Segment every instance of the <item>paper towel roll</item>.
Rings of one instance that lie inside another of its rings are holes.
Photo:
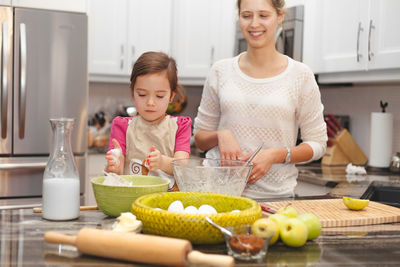
[[[368,165],[374,167],[386,168],[390,166],[390,162],[392,153],[393,127],[393,116],[391,113],[373,112],[371,115],[370,141],[370,150],[369,161]]]

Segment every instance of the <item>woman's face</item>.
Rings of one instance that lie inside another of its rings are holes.
[[[275,46],[275,35],[277,27],[282,22],[284,17],[283,12],[279,15],[278,15],[276,10],[273,6],[270,0],[242,0],[240,5],[239,22],[241,30],[247,42],[249,47],[254,48],[260,48],[268,46]]]
[[[165,116],[168,105],[170,101],[174,97],[175,93],[171,94],[171,90],[168,78],[167,79],[167,74],[164,70],[163,72],[153,73],[148,74],[139,76],[136,80],[134,85],[133,94],[133,101],[135,102],[136,108],[138,112],[145,120],[153,122],[158,122],[162,120]]]

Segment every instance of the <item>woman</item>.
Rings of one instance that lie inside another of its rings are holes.
[[[312,72],[308,67],[278,52],[275,47],[275,35],[277,27],[284,20],[284,0],[238,0],[240,28],[248,44],[247,51],[233,58],[221,60],[213,65],[204,87],[202,98],[194,126],[196,145],[203,150],[208,150],[206,157],[215,158],[247,160],[259,144],[264,143],[263,148],[252,161],[254,165],[246,188],[243,195],[256,199],[293,196],[298,172],[294,163],[316,160],[325,154],[327,140],[326,127],[323,118],[323,106],[321,102],[319,90]],[[296,146],[297,134],[300,127],[302,143]]]

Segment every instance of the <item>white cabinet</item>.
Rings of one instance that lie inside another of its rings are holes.
[[[170,54],[171,50],[171,0],[128,0],[128,7],[129,13],[128,20],[128,34],[127,32],[129,46],[128,49],[128,60],[130,64],[129,71],[131,71],[133,65],[132,64],[141,54],[147,51],[161,51]]]
[[[91,81],[128,82],[132,66],[137,57],[146,51],[162,51],[174,57],[177,62],[179,79],[181,84],[203,84],[205,78],[212,63],[219,59],[233,56],[236,14],[235,1],[229,0],[220,0],[216,1],[208,0],[118,0],[113,1],[99,0],[89,0],[89,72]]]
[[[383,1],[377,0],[313,0],[305,2],[306,13],[305,22],[306,27],[313,27],[313,35],[318,37],[312,45],[308,46],[305,38],[305,49],[312,47],[312,58],[310,65],[314,72],[319,73],[322,80],[343,81],[352,81],[396,79],[396,75],[400,73],[394,69],[400,69],[400,37],[398,33],[400,26],[400,17],[397,12],[400,8],[400,1],[394,0],[387,0]],[[304,36],[307,38],[307,28]],[[390,73],[395,75],[390,77]],[[369,77],[365,76],[367,72]]]
[[[127,0],[114,0],[112,5],[108,0],[96,0],[92,1],[89,1],[88,13],[89,19],[89,70],[90,74],[97,74],[120,75],[127,74],[128,70],[126,66],[127,56],[127,50],[126,48],[128,43],[127,39],[128,29],[127,17],[128,13],[127,8]]]
[[[234,44],[236,12],[235,1],[227,0],[176,0],[174,3],[174,17],[173,54],[177,61],[179,71],[178,74],[180,78],[190,79],[194,84],[198,83],[202,84],[212,64],[217,60],[233,56]]]
[[[14,0],[10,1],[0,0],[0,4],[12,5],[14,7],[21,7],[32,8],[43,9],[54,10],[65,11],[85,13],[87,12],[87,0]],[[6,2],[11,2],[9,3]]]
[[[104,0],[91,0],[89,4],[89,72],[91,76],[91,80],[99,80],[120,79],[125,82],[129,82],[129,76],[134,62],[144,51],[161,51],[170,53],[171,24],[170,26],[171,6],[171,0],[116,0],[112,1]]]
[[[367,28],[371,30],[370,34],[371,38],[369,52],[370,56],[369,61],[369,69],[400,68],[400,13],[399,15],[400,7],[400,1],[396,0],[388,0],[382,1],[376,0],[372,0],[370,7],[370,16],[369,25],[367,24]]]

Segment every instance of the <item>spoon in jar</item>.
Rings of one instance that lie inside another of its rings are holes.
[[[241,245],[245,248],[247,249],[251,249],[252,248],[251,244],[246,244],[241,241],[238,237],[233,235],[229,230],[217,224],[207,216],[205,216],[205,220],[209,223],[214,227],[221,231],[221,232],[225,237],[229,237],[229,239],[235,238],[238,242]]]

